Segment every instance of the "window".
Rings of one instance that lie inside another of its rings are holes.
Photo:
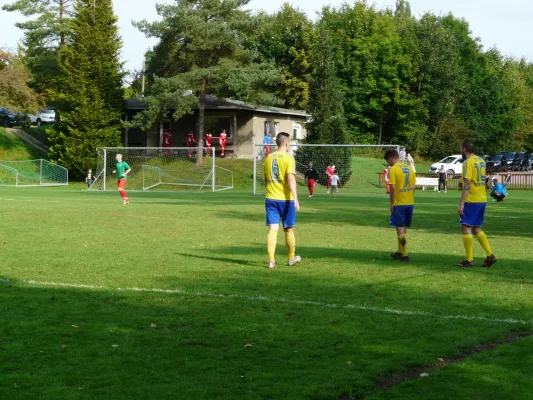
[[[276,137],[278,135],[279,131],[279,122],[274,122],[274,137]]]
[[[302,129],[300,124],[295,124],[297,123],[293,124],[293,140],[301,140],[302,138]]]
[[[264,126],[265,127],[264,132],[264,136],[265,136],[270,132],[270,128],[271,124],[270,121],[265,121]]]

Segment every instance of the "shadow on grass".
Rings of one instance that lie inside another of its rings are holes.
[[[237,299],[79,289],[47,288],[0,284],[0,309],[2,316],[0,348],[4,357],[0,367],[0,393],[3,398],[144,398],[175,399],[178,392],[180,398],[210,399],[263,398],[318,399],[337,398],[344,392],[355,396],[370,392],[379,378],[413,365],[423,365],[443,357],[472,348],[475,344],[496,340],[507,334],[514,327],[490,322],[450,321],[431,317],[403,316],[322,308],[262,301],[252,302]]]

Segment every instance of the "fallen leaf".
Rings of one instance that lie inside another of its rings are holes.
[[[150,323],[150,328],[156,328],[157,327],[156,324],[152,323],[151,325]]]
[[[64,344],[62,344],[62,348],[66,348],[66,345]]]
[[[245,344],[244,347],[247,348],[252,347],[252,344]]]
[[[422,377],[426,377],[430,375],[427,373],[421,373],[420,376]]]
[[[117,344],[113,344],[113,345],[111,346],[115,348],[119,346]]]
[[[440,362],[444,362],[444,359],[443,358],[439,358],[439,360]]]
[[[78,326],[76,325],[72,325],[73,328],[78,328]]]
[[[348,361],[347,364],[351,365],[352,363],[352,361]]]

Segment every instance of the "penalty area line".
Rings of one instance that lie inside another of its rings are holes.
[[[370,312],[400,315],[401,316],[417,316],[450,320],[456,319],[456,320],[479,321],[494,323],[512,324],[533,325],[533,320],[525,320],[510,318],[497,318],[485,316],[451,315],[432,313],[434,312],[404,310],[385,307],[380,307],[351,304],[339,304],[302,300],[292,300],[281,298],[273,298],[265,296],[250,296],[238,294],[225,294],[209,292],[191,292],[178,289],[148,288],[130,287],[132,288],[112,288],[94,285],[55,282],[28,280],[12,281],[0,278],[0,283],[9,284],[17,283],[32,286],[46,286],[60,288],[68,288],[125,292],[139,292],[161,294],[174,294],[178,295],[210,298],[231,299],[237,299],[249,301],[275,302],[288,304],[305,305],[327,308],[338,309],[346,309]]]

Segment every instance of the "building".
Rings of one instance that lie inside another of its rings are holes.
[[[304,112],[284,109],[275,107],[257,106],[234,100],[221,100],[208,96],[206,100],[204,133],[211,131],[214,138],[213,143],[218,146],[218,135],[225,128],[228,135],[228,144],[226,152],[240,158],[253,158],[253,144],[261,144],[266,132],[271,132],[273,137],[280,132],[287,132],[292,134],[293,140],[300,140],[306,137],[305,125],[310,116]],[[164,130],[171,129],[173,140],[172,147],[185,147],[187,135],[190,131],[194,132],[197,139],[198,125],[198,110],[196,106],[192,114],[186,115],[176,121],[164,121],[154,125],[152,129],[145,131],[138,128],[125,130],[123,140],[124,147],[159,147]],[[139,112],[145,111],[146,105],[141,99],[129,99],[126,103],[126,120],[130,120]]]

